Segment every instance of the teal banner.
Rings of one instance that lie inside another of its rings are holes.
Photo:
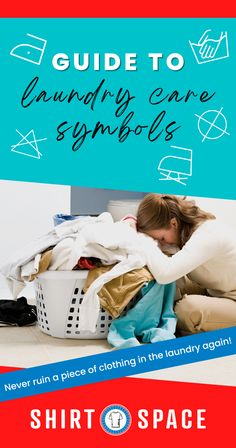
[[[235,87],[236,19],[1,19],[1,151],[0,178],[14,180],[140,191],[149,191],[199,196],[236,199],[235,181],[236,141]]]

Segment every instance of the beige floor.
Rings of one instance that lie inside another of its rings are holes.
[[[42,333],[37,325],[33,326],[20,328],[16,327],[0,327],[0,366],[27,367],[31,367],[86,356],[110,351],[110,347],[105,340],[75,340],[54,338]],[[223,358],[191,364],[176,367],[142,374],[137,376],[145,378],[164,379],[168,380],[215,384],[230,385],[236,386],[236,355]],[[0,298],[9,297],[9,293],[1,279],[0,284]],[[33,290],[28,287],[23,293],[32,300]]]

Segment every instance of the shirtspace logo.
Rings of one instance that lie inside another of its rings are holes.
[[[130,428],[132,419],[129,410],[125,407],[118,404],[113,404],[106,407],[102,412],[100,418],[100,423],[103,430],[107,433],[111,435],[120,435],[125,433]]]
[[[100,421],[101,429],[110,435],[122,435],[130,428],[132,421],[130,412],[125,406],[118,404],[111,404],[104,408],[101,414],[93,408],[80,409],[76,408],[66,409],[47,408],[41,409],[30,409],[30,420],[29,425],[33,430],[48,429],[52,430],[61,429],[84,430],[93,428],[94,421]],[[207,428],[206,413],[206,409],[176,409],[172,408],[168,409],[154,408],[150,409],[138,409],[134,412],[135,416],[133,429],[137,428],[144,430],[151,428],[155,430],[163,429],[168,430],[177,429],[181,428],[187,430],[197,429],[204,430]]]

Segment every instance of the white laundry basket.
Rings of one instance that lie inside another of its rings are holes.
[[[76,271],[47,271],[39,275],[35,281],[38,322],[40,330],[52,336],[60,338],[87,339],[105,339],[107,335],[112,318],[105,310],[100,309],[96,332],[84,331],[79,331],[80,308],[84,297],[83,288],[88,272],[87,270],[80,270]]]

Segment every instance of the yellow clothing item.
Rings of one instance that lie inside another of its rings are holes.
[[[29,281],[33,281],[38,275],[46,271],[48,268],[50,264],[52,256],[52,249],[50,250],[48,250],[43,253],[42,252],[41,258],[39,263],[39,267],[38,272],[31,275]]]
[[[107,311],[113,318],[117,318],[131,300],[138,292],[146,282],[153,280],[153,276],[147,268],[143,267],[144,268],[133,270],[114,279],[104,285],[98,294],[100,299],[101,307]],[[106,272],[112,269],[114,265],[106,266],[97,267],[89,271],[83,290],[86,292],[91,284],[100,276]]]

